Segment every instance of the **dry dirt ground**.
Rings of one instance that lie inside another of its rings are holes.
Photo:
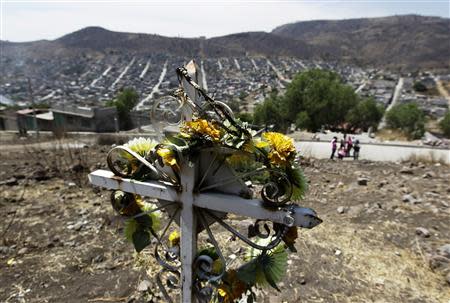
[[[314,208],[324,221],[321,225],[311,230],[301,230],[296,246],[298,252],[290,255],[289,268],[284,281],[279,284],[281,293],[271,290],[259,291],[259,302],[450,302],[450,170],[447,166],[419,163],[340,162],[305,160],[303,166],[310,183],[310,190],[302,205]],[[157,271],[151,259],[151,249],[137,256],[122,235],[123,222],[114,213],[109,204],[109,192],[90,187],[86,181],[86,173],[94,169],[104,167],[108,147],[84,147],[70,150],[56,149],[50,150],[18,148],[14,149],[3,149],[1,153],[0,174],[0,206],[2,217],[0,223],[0,302],[165,302],[151,277]],[[241,258],[245,252],[245,245],[234,239],[219,226],[213,226],[214,233],[229,253]],[[232,215],[229,222],[243,231],[250,221]]]

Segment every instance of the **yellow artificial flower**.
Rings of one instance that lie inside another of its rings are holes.
[[[223,284],[220,284],[218,288],[218,294],[220,298],[220,300],[219,302],[227,303],[231,303],[232,301],[231,297],[231,293],[228,291],[228,287]]]
[[[157,149],[157,153],[162,159],[164,163],[165,164],[171,166],[176,166],[177,164],[176,158],[175,157],[175,153],[171,149],[162,147],[164,148],[161,148]]]
[[[169,243],[170,247],[173,247],[179,245],[180,241],[180,234],[175,229],[169,236]]]
[[[269,159],[272,164],[279,165],[286,165],[292,158],[295,154],[296,151],[294,146],[293,139],[286,136],[280,133],[272,132],[262,133],[262,137],[270,144],[271,150],[268,155]]]
[[[218,294],[221,299],[221,302],[227,303],[231,303],[240,298],[247,288],[247,286],[245,283],[238,279],[236,270],[232,269],[228,271],[224,277],[224,282],[218,286]]]
[[[191,121],[185,122],[185,123],[181,132],[183,136],[188,138],[192,135],[198,134],[199,135],[206,135],[210,137],[213,141],[219,141],[220,139],[220,130],[216,128],[213,124],[204,119],[196,119]]]

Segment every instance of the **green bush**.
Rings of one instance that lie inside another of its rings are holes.
[[[427,91],[427,87],[421,82],[415,82],[413,86],[414,90],[418,92],[425,92]]]
[[[273,124],[277,130],[284,130],[293,123],[300,128],[312,131],[316,131],[324,127],[332,129],[341,128],[346,121],[346,117],[350,110],[356,106],[360,101],[353,88],[343,83],[339,75],[335,72],[315,69],[297,74],[287,88],[285,95],[281,97],[273,94],[268,98],[259,106],[255,109],[255,123],[268,125]]]
[[[392,109],[387,112],[386,118],[387,126],[393,129],[398,129],[404,132],[409,138],[414,139],[418,139],[422,137],[425,131],[425,118],[424,114],[422,110],[418,108],[417,104],[413,103],[409,103],[407,104],[401,104],[395,105]]]
[[[444,117],[439,123],[439,125],[443,132],[445,137],[450,138],[450,111],[448,111]]]
[[[254,113],[254,123],[259,125],[263,125],[267,128],[269,126],[274,125],[274,130],[281,131],[286,130],[288,125],[285,120],[282,111],[283,101],[281,97],[277,95],[277,92],[273,92],[263,103],[256,106]]]
[[[131,110],[135,107],[139,100],[138,93],[132,88],[125,88],[117,95],[116,99],[107,103],[107,105],[116,107],[119,121],[119,126],[121,130],[128,130],[133,127],[133,123],[131,119],[130,114]]]
[[[357,129],[358,128],[367,131],[369,127],[377,128],[378,124],[382,118],[384,113],[384,109],[382,105],[377,104],[375,100],[371,98],[360,101],[354,108],[349,111],[346,117],[346,121],[350,124],[353,129]]]
[[[333,129],[338,128],[344,123],[348,111],[357,105],[358,101],[358,97],[351,86],[345,85],[339,75],[335,72],[323,70],[314,69],[297,74],[287,88],[282,109],[285,118],[289,123],[298,122],[299,112],[306,112],[308,119],[307,124],[301,123],[311,131],[317,131],[323,126]],[[301,118],[306,118],[306,114],[301,114]]]

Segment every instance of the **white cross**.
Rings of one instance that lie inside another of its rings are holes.
[[[263,202],[259,199],[247,199],[240,197],[239,193],[248,188],[238,177],[231,182],[222,183],[213,190],[207,190],[219,182],[234,177],[232,170],[226,165],[219,165],[216,158],[220,151],[211,149],[202,151],[195,159],[193,163],[182,163],[180,178],[181,190],[177,190],[173,187],[162,182],[154,181],[145,182],[117,177],[112,172],[104,170],[98,170],[89,174],[89,180],[94,185],[110,189],[122,191],[156,199],[166,202],[177,202],[181,208],[180,222],[181,240],[181,303],[194,302],[192,287],[193,283],[193,264],[197,251],[197,220],[194,207],[225,213],[231,213],[255,219],[261,219],[296,227],[312,228],[321,222],[312,209],[297,206],[286,208],[280,207],[276,209],[270,209],[263,206]],[[187,90],[188,95],[195,101],[195,92]],[[217,164],[217,168],[212,167]]]

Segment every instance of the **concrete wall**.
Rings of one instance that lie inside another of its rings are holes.
[[[374,161],[382,161],[397,162],[415,158],[419,160],[435,162],[442,162],[450,165],[450,150],[448,149],[435,148],[415,146],[382,144],[372,144],[361,144],[361,147],[359,159],[364,159]],[[300,155],[304,155],[306,157],[312,157],[320,159],[326,159],[330,157],[331,153],[331,145],[329,142],[305,141],[296,141],[295,145]]]

